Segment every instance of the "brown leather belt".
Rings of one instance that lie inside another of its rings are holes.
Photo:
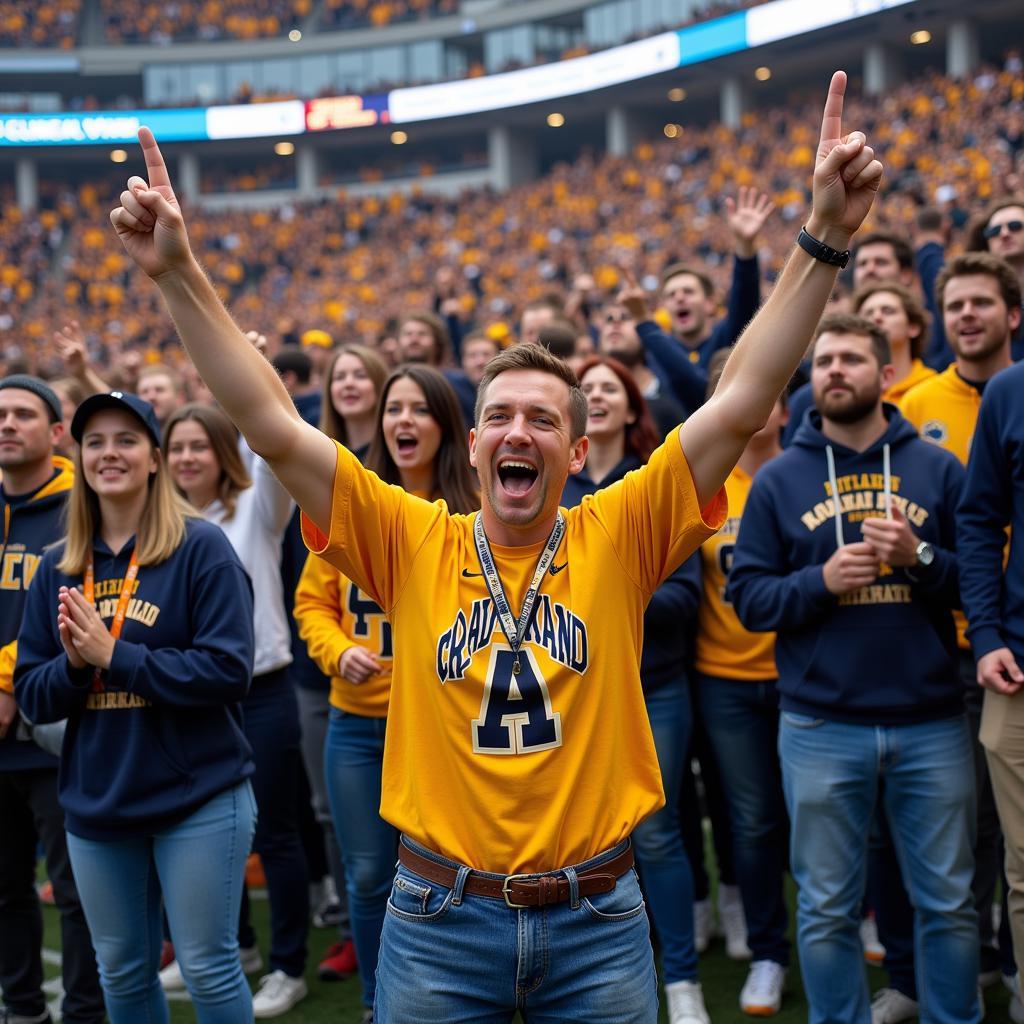
[[[565,902],[570,898],[569,879],[562,872],[539,875],[519,874],[495,877],[470,872],[463,888],[464,893],[502,900],[512,909],[536,907]],[[634,863],[632,846],[630,844],[622,853],[599,865],[577,872],[578,892],[581,897],[610,892],[615,888],[618,877],[632,868]],[[421,855],[404,844],[399,843],[399,862],[420,877],[449,889],[455,888],[458,870]]]

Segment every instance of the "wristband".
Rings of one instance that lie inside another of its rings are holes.
[[[839,251],[832,248],[810,235],[805,227],[801,227],[796,243],[813,258],[829,265],[845,269],[849,261],[851,254],[849,250]]]

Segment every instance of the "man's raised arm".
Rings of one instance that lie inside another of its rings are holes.
[[[834,284],[839,267],[819,261],[798,247],[794,249],[770,297],[736,344],[713,397],[680,427],[679,437],[691,470],[702,506],[719,490],[750,439],[766,422],[777,399],[803,357]],[[833,74],[825,106],[813,180],[813,205],[805,228],[810,235],[832,249],[843,251],[869,211],[881,181],[882,167],[860,131],[843,136],[841,119],[847,78],[843,71]]]
[[[146,163],[148,182],[138,177],[130,178],[110,219],[127,253],[160,288],[185,348],[207,386],[239,429],[254,452],[264,458],[305,513],[324,531],[329,529],[332,488],[337,458],[335,443],[300,418],[278,375],[237,328],[191,251],[181,211],[164,160],[150,129],[141,128],[139,137]]]

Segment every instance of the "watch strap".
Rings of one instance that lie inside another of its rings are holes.
[[[805,227],[801,227],[797,240],[797,244],[814,259],[832,266],[843,268],[847,267],[851,254],[850,250],[838,251],[810,235]]]

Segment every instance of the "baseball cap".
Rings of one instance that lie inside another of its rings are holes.
[[[316,346],[330,349],[333,345],[333,340],[330,334],[325,331],[317,329],[312,329],[304,332],[300,337],[300,343],[303,347]]]
[[[64,416],[61,401],[54,391],[41,379],[27,374],[14,374],[0,379],[0,390],[14,388],[28,391],[34,394],[46,404],[53,417],[53,422],[60,422]]]
[[[81,443],[86,423],[93,414],[104,409],[120,409],[128,412],[140,420],[157,447],[161,447],[161,433],[160,426],[152,405],[135,394],[117,391],[106,393],[97,393],[85,399],[78,407],[71,423],[71,434],[75,441]]]

